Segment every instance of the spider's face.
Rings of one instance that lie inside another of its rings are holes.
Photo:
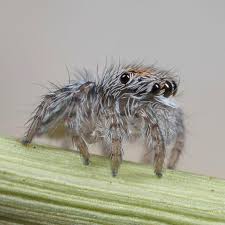
[[[119,92],[119,96],[124,97],[131,97],[148,100],[149,99],[154,97],[155,96],[163,96],[167,98],[175,95],[177,91],[178,83],[176,79],[167,71],[160,71],[154,68],[142,68],[134,69],[130,68],[132,69],[127,69],[122,72],[121,73],[118,77],[118,86],[120,87]]]

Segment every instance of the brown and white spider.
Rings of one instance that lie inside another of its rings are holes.
[[[90,76],[90,73],[84,72],[87,76],[71,82],[63,87],[59,87],[45,95],[29,121],[28,129],[22,142],[25,145],[31,142],[34,136],[44,134],[56,128],[59,124],[63,125],[75,144],[79,150],[85,165],[89,164],[90,155],[88,151],[87,143],[91,143],[102,142],[110,154],[111,162],[112,175],[116,177],[120,165],[122,161],[122,150],[124,141],[128,141],[134,138],[142,138],[148,150],[154,150],[154,162],[155,174],[160,177],[162,174],[162,170],[165,158],[167,146],[173,144],[167,167],[174,169],[184,146],[185,133],[182,110],[177,105],[173,98],[177,91],[178,85],[178,78],[169,71],[162,70],[154,66],[147,66],[140,64],[132,64],[120,65],[110,65],[102,71],[102,76],[96,80]]]

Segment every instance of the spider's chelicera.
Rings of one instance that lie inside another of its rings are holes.
[[[96,80],[92,77],[88,76],[71,82],[63,87],[59,87],[45,95],[29,121],[27,131],[22,142],[26,144],[30,143],[35,136],[44,134],[54,130],[57,126],[62,125],[77,147],[83,159],[84,164],[88,165],[90,156],[87,145],[101,141],[110,154],[112,174],[115,177],[122,161],[122,150],[124,141],[132,140],[135,138],[142,138],[147,149],[154,151],[154,166],[156,175],[161,176],[167,148],[169,145],[173,145],[169,158],[167,168],[174,169],[184,146],[185,132],[183,121],[183,112],[177,105],[173,98],[177,91],[178,85],[178,77],[169,71],[162,70],[153,66],[146,66],[139,64],[131,64],[129,65],[113,65],[107,68],[102,72],[102,76]]]

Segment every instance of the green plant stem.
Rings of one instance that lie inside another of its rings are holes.
[[[161,225],[166,224],[181,225],[212,225],[225,224],[225,181],[215,178],[190,174],[185,172],[166,170],[163,177],[159,179],[154,175],[152,167],[147,165],[123,162],[117,177],[112,178],[109,167],[109,160],[104,157],[92,156],[90,166],[82,165],[79,154],[71,151],[44,146],[32,145],[24,148],[18,141],[12,139],[0,138],[0,224],[105,224],[124,224],[135,224],[139,225],[146,224]]]

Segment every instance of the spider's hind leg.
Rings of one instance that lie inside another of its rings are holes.
[[[121,141],[116,139],[114,139],[112,140],[111,153],[110,157],[111,159],[111,166],[112,176],[115,177],[117,175],[120,165],[122,162],[122,154]]]
[[[51,103],[52,101],[52,96],[50,95],[46,95],[42,101],[36,109],[34,116],[26,123],[30,123],[27,131],[22,140],[21,139],[22,144],[26,145],[30,143],[34,137],[35,136],[39,133],[40,133],[40,129],[43,125],[42,123],[43,119],[46,114],[47,109]],[[44,130],[47,132],[47,126]],[[41,132],[44,133],[44,132],[45,131]]]
[[[76,146],[79,151],[81,156],[83,160],[83,164],[85,165],[89,165],[89,161],[90,155],[88,151],[88,147],[84,139],[81,134],[82,134],[80,127],[81,126],[76,126],[76,117],[72,119],[70,118],[66,118],[65,121],[65,127],[68,134],[68,135],[72,137],[72,142],[74,146]]]
[[[75,144],[79,151],[83,159],[83,164],[85,165],[89,165],[90,159],[90,155],[88,151],[88,148],[84,140],[81,136],[75,135],[73,135],[72,138],[73,143]]]

